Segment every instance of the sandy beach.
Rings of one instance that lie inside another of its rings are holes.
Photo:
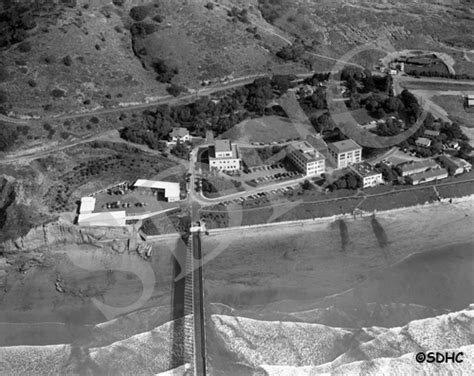
[[[239,307],[264,307],[268,304],[287,299],[304,301],[318,299],[345,291],[369,279],[376,274],[419,252],[429,252],[454,245],[474,243],[473,233],[474,197],[453,200],[452,204],[445,202],[376,213],[377,221],[385,233],[387,244],[382,247],[374,231],[371,216],[353,218],[349,216],[326,218],[298,223],[274,225],[265,227],[212,231],[209,237],[203,237],[203,247],[208,259],[204,267],[206,289],[208,302],[217,302]],[[347,229],[347,244],[343,250],[340,228],[336,219],[344,218]]]

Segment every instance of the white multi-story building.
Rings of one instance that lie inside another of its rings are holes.
[[[358,175],[362,182],[362,188],[366,188],[375,186],[383,183],[383,178],[381,172],[377,171],[370,165],[366,161],[361,163],[357,164],[351,166],[351,169]]]
[[[241,169],[241,160],[238,152],[237,145],[232,144],[230,140],[216,140],[214,144],[209,147],[209,161],[210,169],[216,169],[222,171],[235,171]]]
[[[299,171],[303,172],[307,176],[319,176],[325,172],[325,157],[315,149],[312,145],[305,141],[301,141],[292,144],[288,146],[288,156],[291,162],[297,167]]]
[[[328,150],[329,156],[331,160],[334,164],[337,169],[344,168],[349,166],[353,164],[360,163],[362,159],[362,147],[360,146],[354,141],[350,139],[345,140],[332,143],[328,144]]]

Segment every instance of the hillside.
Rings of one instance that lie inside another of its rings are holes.
[[[304,40],[316,53],[336,57],[342,56],[355,47],[367,43],[375,43],[385,50],[423,49],[445,52],[453,56],[456,61],[455,70],[460,73],[472,72],[474,68],[472,61],[474,44],[471,35],[472,22],[474,18],[472,3],[468,0],[446,0],[434,2],[425,0],[409,1],[401,1],[389,0],[381,2],[377,0],[309,1],[303,0],[279,1],[259,0],[260,8],[266,20],[288,33]],[[374,61],[374,57],[380,57],[377,52],[363,53],[356,59],[362,62]],[[319,64],[333,65],[333,62],[313,56]]]
[[[255,6],[235,0],[223,5],[216,4],[212,9],[205,7],[207,1],[188,1],[98,0],[90,3],[71,1],[67,5],[46,6],[30,9],[22,8],[13,2],[0,13],[0,27],[10,32],[0,42],[0,104],[5,112],[35,116],[43,116],[117,106],[121,103],[136,103],[167,95],[166,88],[170,80],[191,88],[201,87],[201,80],[219,80],[230,75],[238,77],[274,69],[289,69],[288,64],[278,60],[272,52],[286,43],[269,32],[256,31],[253,25],[241,17],[227,14],[235,4],[240,13],[245,8],[249,14],[268,29],[273,29],[260,16]],[[163,79],[161,70],[169,68],[173,73]],[[16,24],[16,19],[27,21],[27,26],[21,29],[22,21]],[[15,18],[10,23],[2,20]],[[14,38],[21,30],[21,37]]]

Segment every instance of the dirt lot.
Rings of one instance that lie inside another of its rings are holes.
[[[296,129],[289,120],[281,117],[273,116],[268,116],[268,117],[246,120],[238,124],[221,137],[226,138],[236,141],[245,142],[255,142],[267,144],[274,142],[277,142],[298,139],[300,136]]]
[[[464,99],[462,95],[455,96],[447,95],[441,95],[439,96],[433,96],[431,100],[441,107],[447,112],[449,117],[454,120],[467,127],[474,127],[474,111],[470,112],[466,111],[464,107]]]

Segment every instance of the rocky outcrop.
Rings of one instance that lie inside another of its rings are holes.
[[[59,220],[52,222],[33,228],[25,235],[18,238],[0,243],[0,251],[9,252],[27,251],[52,246],[56,244],[63,243],[78,244],[125,240],[129,238],[132,234],[130,229],[126,227],[122,228],[94,227],[79,227]]]

